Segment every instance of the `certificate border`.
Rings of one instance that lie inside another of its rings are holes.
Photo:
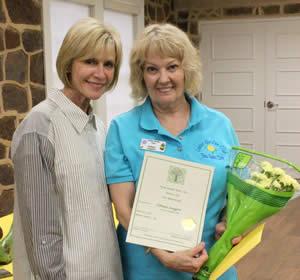
[[[205,200],[202,207],[202,213],[204,213],[206,207],[208,202],[209,194],[211,188],[212,178],[214,171],[214,167],[194,162],[190,162],[186,160],[169,157],[170,156],[161,155],[151,152],[145,152],[140,177],[138,182],[136,194],[137,198],[135,198],[133,207],[132,209],[130,222],[127,235],[126,241],[130,238],[128,235],[140,239],[152,241],[163,244],[167,244],[178,247],[178,242],[164,241],[159,240],[159,239],[143,237],[138,236],[132,233],[133,229],[133,226],[135,218],[135,213],[138,203],[142,189],[142,184],[144,177],[146,167],[150,159],[159,160],[164,160],[162,161],[178,164],[192,168],[202,169],[203,170],[208,171],[208,181],[206,187],[205,196]],[[198,227],[197,238],[194,245],[195,247],[199,242],[202,237],[202,233],[200,236],[200,234],[203,229],[206,214],[202,215],[203,219],[202,218]],[[182,249],[187,248],[185,249],[190,249],[190,247],[183,245],[179,245]],[[137,241],[133,242],[129,241],[131,243],[143,245],[141,241],[140,243]]]

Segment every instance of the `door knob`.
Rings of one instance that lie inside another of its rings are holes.
[[[269,101],[265,103],[267,108],[270,109],[275,108],[273,107],[278,107],[278,104],[273,103],[275,102]]]

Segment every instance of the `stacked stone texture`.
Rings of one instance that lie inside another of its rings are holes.
[[[145,0],[145,24],[157,22],[169,22],[175,24],[188,34],[195,46],[199,47],[200,37],[200,33],[198,29],[198,21],[203,19],[208,20],[240,18],[246,18],[277,16],[294,16],[300,15],[300,1],[292,0],[257,0],[253,1],[239,0],[233,1],[216,0],[212,1],[204,0],[200,1],[192,0]]]
[[[145,24],[146,26],[152,23],[158,23],[167,22],[175,24],[174,10],[173,1],[171,0],[146,0],[144,1],[145,5],[144,15],[145,19]]]
[[[0,0],[0,217],[11,212],[13,208],[13,195],[14,181],[12,161],[10,157],[10,147],[13,133],[18,125],[26,115],[31,108],[45,98],[43,47],[43,42],[41,24],[42,0]]]

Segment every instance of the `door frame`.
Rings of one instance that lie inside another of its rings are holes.
[[[134,16],[134,33],[136,36],[141,33],[144,27],[144,0],[59,0],[59,1],[72,3],[85,5],[90,7],[91,16],[103,22],[104,18],[104,11],[105,9],[128,14]],[[44,71],[45,77],[46,95],[51,88],[52,82],[52,77],[51,64],[53,60],[51,50],[50,8],[51,2],[55,2],[55,0],[42,0],[43,10],[44,52]],[[103,122],[106,123],[107,119],[107,114],[106,97],[104,96],[99,99],[99,100],[91,102],[95,113],[100,116]]]

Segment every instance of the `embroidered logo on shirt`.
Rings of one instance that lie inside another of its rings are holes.
[[[210,144],[208,145],[207,146],[207,150],[211,152],[215,152],[216,148],[216,147]]]
[[[228,150],[224,145],[220,144],[214,140],[210,140],[208,139],[199,144],[196,148],[196,151],[200,153],[200,154],[203,158],[219,160],[224,160],[228,152]]]

